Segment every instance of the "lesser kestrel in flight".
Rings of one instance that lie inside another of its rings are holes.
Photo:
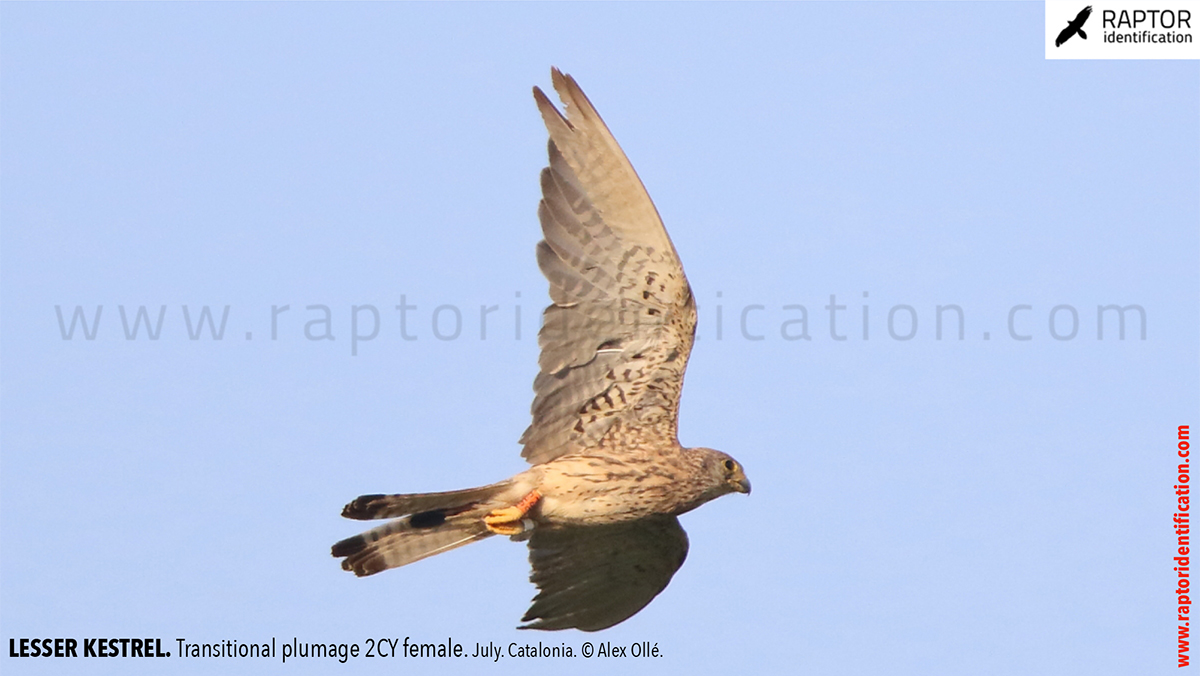
[[[343,516],[354,519],[393,519],[380,527],[336,543],[331,550],[345,569],[361,577],[404,565],[497,534],[528,540],[533,581],[539,589],[521,628],[601,630],[630,618],[661,592],[684,561],[689,542],[676,517],[726,493],[751,491],[741,465],[727,454],[707,448],[683,448],[677,440],[679,399],[696,323],[695,302],[680,261],[656,209],[629,161],[575,80],[553,68],[553,85],[565,105],[565,118],[538,87],[532,91],[549,133],[549,166],[541,172],[542,197],[538,211],[544,238],[537,246],[537,262],[549,283],[552,302],[544,312],[531,424],[520,439],[530,468],[504,481],[482,487],[439,493],[361,496],[344,507]]]

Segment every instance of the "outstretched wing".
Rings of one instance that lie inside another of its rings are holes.
[[[541,351],[530,426],[522,436],[523,456],[532,464],[543,463],[570,452],[595,446],[618,423],[637,429],[641,437],[674,443],[680,391],[695,329],[695,304],[681,264],[654,205],[630,163],[586,96],[572,78],[553,68],[552,83],[565,104],[565,118],[537,87],[533,92],[550,136],[549,165],[541,174],[542,199],[538,209],[545,240],[537,246],[537,262],[550,284],[551,305],[545,309],[539,340]]]
[[[585,527],[540,527],[534,530],[529,543],[532,570],[531,579],[540,590],[521,621],[530,623],[520,628],[553,630],[575,628],[585,631],[597,631],[617,624],[637,613],[665,588],[684,561],[688,548],[687,536],[675,517],[661,516],[621,524]]]
[[[1057,37],[1055,43],[1056,47],[1060,46],[1070,38],[1077,30],[1072,22],[1067,27],[1062,30]]]

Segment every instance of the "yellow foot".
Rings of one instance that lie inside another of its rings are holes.
[[[483,517],[486,527],[494,533],[504,535],[517,535],[533,527],[533,520],[523,518],[542,496],[535,489],[519,501],[515,506],[493,510]]]
[[[487,529],[493,533],[506,536],[518,535],[524,533],[528,526],[532,527],[532,520],[518,520],[518,521],[495,523],[486,523]]]

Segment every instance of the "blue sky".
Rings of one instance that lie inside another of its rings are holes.
[[[2,4],[0,20],[0,637],[152,636],[168,640],[354,642],[383,637],[474,643],[657,642],[665,657],[620,662],[634,674],[790,670],[826,674],[1165,674],[1175,669],[1173,541],[1175,430],[1200,412],[1200,70],[1195,62],[1045,61],[1042,3],[560,4]],[[722,498],[682,518],[692,543],[687,562],[664,593],[639,615],[600,636],[513,630],[532,596],[524,546],[498,538],[365,580],[342,572],[327,548],[361,527],[338,514],[357,494],[455,489],[494,481],[524,469],[516,441],[528,422],[538,317],[548,297],[533,257],[545,136],[529,88],[548,87],[551,64],[577,77],[638,169],[674,239],[699,302],[700,322],[682,407],[681,442],[727,450],[744,464],[755,493]],[[5,673],[211,672],[214,665],[192,660],[20,661],[5,657]],[[503,657],[497,664],[468,660],[350,660],[342,672],[527,673],[533,663]],[[223,661],[229,673],[327,673],[330,664]],[[533,671],[608,672],[613,663],[541,660]],[[61,333],[77,307],[100,319],[94,339]],[[141,305],[163,322],[157,338],[125,336]],[[1098,306],[1140,306],[1127,312],[1123,341],[1111,310],[1098,339]],[[204,305],[225,331],[190,337]],[[316,340],[318,306],[328,307],[332,340]]]

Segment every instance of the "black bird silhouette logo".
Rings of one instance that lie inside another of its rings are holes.
[[[1081,29],[1087,20],[1092,12],[1092,6],[1089,5],[1079,12],[1075,19],[1069,22],[1066,28],[1061,31],[1057,37],[1055,43],[1056,48],[1060,46],[1072,37],[1077,33],[1083,39],[1087,39],[1087,34]]]

